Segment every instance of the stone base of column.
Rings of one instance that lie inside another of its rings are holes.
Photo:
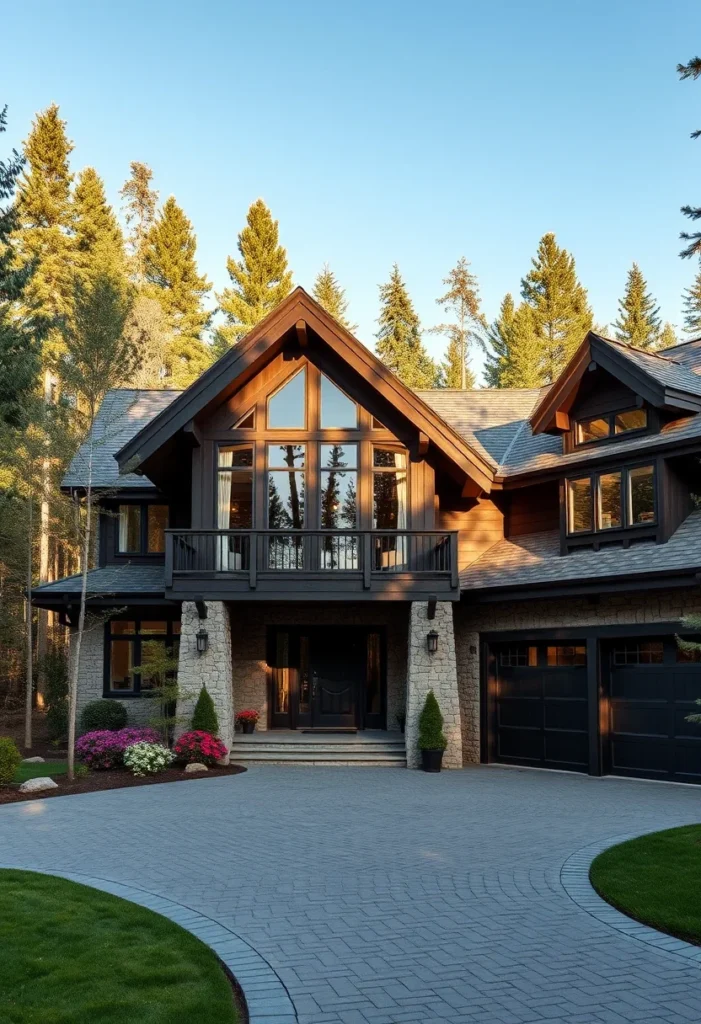
[[[420,767],[421,761],[418,740],[419,717],[429,690],[433,690],[444,719],[443,731],[448,742],[443,759],[443,768],[459,768],[463,766],[460,707],[458,691],[452,602],[439,602],[436,607],[435,619],[428,619],[428,603],[415,602],[411,604],[407,674],[406,741],[407,765],[411,768]],[[428,651],[427,635],[432,629],[438,633],[438,650],[433,654]]]
[[[182,606],[178,674],[178,687],[182,695],[178,702],[177,717],[184,719],[176,730],[176,736],[191,728],[191,719],[201,688],[205,686],[213,701],[218,717],[219,737],[230,752],[233,736],[233,714],[231,630],[228,609],[222,601],[206,602],[207,618],[201,621],[194,602],[183,602]],[[208,638],[208,650],[200,655],[197,650],[196,634],[201,629],[207,630]],[[230,760],[227,752],[226,764]]]

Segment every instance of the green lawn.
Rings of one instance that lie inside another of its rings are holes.
[[[14,777],[14,783],[21,783],[29,779],[47,776],[53,776],[66,773],[67,769],[67,762],[63,761],[48,762],[42,763],[20,764]]]
[[[234,1024],[238,1019],[229,982],[214,954],[196,938],[169,921],[141,907],[75,883],[30,872],[7,870],[0,872],[0,1023],[16,1024],[148,1024]]]
[[[701,825],[692,825],[647,835],[610,848],[595,859],[590,870],[590,878],[593,886],[603,898],[631,917],[658,929],[701,946]]]

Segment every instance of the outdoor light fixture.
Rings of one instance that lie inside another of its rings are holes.
[[[198,654],[204,654],[208,648],[208,632],[204,629],[200,629],[196,635],[197,650]]]
[[[431,630],[427,635],[427,649],[430,654],[435,654],[438,648],[438,643],[439,635],[437,631]]]

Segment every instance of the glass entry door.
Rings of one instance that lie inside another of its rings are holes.
[[[345,728],[385,729],[384,636],[381,630],[351,627],[271,627],[268,641],[268,659],[270,682],[271,728],[317,728],[322,729]]]

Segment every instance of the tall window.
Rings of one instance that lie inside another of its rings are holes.
[[[405,530],[407,526],[407,452],[397,447],[375,445],[373,449],[373,529],[385,531]],[[400,571],[407,566],[407,538],[403,536],[382,536],[374,538],[374,568],[387,571]]]
[[[253,448],[249,446],[228,446],[219,448],[217,492],[217,524],[220,529],[245,531],[253,528]],[[234,571],[249,569],[250,538],[245,535],[229,535],[218,538],[217,559],[217,569]]]
[[[118,506],[117,549],[120,554],[162,554],[165,550],[165,532],[168,522],[168,506],[142,503],[140,504],[123,504]]]
[[[268,399],[267,422],[268,429],[286,429],[290,428],[305,429],[306,425],[306,369],[303,368],[284,384]]]
[[[634,527],[656,523],[655,470],[653,465],[645,465],[604,472],[567,481],[567,523],[568,533],[604,532],[624,527]]]
[[[108,622],[106,640],[108,647],[104,685],[105,695],[126,696],[147,693],[165,681],[164,673],[169,676],[172,671],[168,666],[177,657],[181,622],[170,620],[130,620],[116,619]]]
[[[357,527],[357,444],[336,443],[328,445],[320,444],[320,476],[321,482],[320,495],[321,499],[320,520],[322,529],[337,530],[351,530]],[[323,538],[320,548],[320,569],[330,569],[350,570],[358,568],[358,535],[341,535]]]
[[[305,521],[305,472],[306,446],[291,444],[268,444],[267,449],[268,472],[267,477],[267,525],[270,530],[303,530]],[[304,542],[302,536],[289,534],[268,539],[268,568],[284,570],[304,568]]]

